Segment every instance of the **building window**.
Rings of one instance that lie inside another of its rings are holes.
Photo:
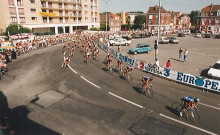
[[[17,22],[17,17],[11,17],[11,22]]]
[[[37,20],[37,17],[31,17],[32,20]]]
[[[216,19],[215,22],[216,25],[218,25],[220,21],[219,19]]]
[[[202,25],[205,25],[205,19],[202,19]]]
[[[35,0],[30,0],[30,2],[34,4],[35,2]]]
[[[19,8],[18,11],[19,11],[19,15],[24,15],[24,8]]]
[[[47,23],[47,17],[43,17],[43,23]]]
[[[31,12],[36,12],[36,9],[32,8],[31,7]]]
[[[85,14],[88,14],[88,11],[85,11]]]
[[[85,20],[88,20],[88,17],[85,17]]]
[[[8,4],[10,5],[14,5],[14,0],[8,0]]]
[[[20,22],[23,23],[25,23],[25,17],[18,17],[20,18]]]
[[[12,7],[9,7],[10,15],[16,15],[16,8]]]
[[[151,25],[153,24],[153,20],[151,18],[149,21],[150,26]]]

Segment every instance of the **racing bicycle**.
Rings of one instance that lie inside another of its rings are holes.
[[[139,92],[140,92],[146,96],[149,96],[147,97],[152,98],[154,93],[151,85],[149,83],[145,91],[143,88],[143,84],[142,83],[138,83],[136,87]]]
[[[182,113],[182,117],[187,120],[195,124],[199,122],[200,118],[199,112],[199,108],[200,107],[196,106],[192,108],[191,109],[186,107],[183,109]],[[172,108],[173,110],[176,115],[180,116],[180,114],[179,114],[183,105],[183,104],[178,102],[175,102],[172,104]],[[183,99],[181,99],[179,100],[183,101]]]

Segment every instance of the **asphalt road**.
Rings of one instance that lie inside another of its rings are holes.
[[[61,46],[54,46],[34,51],[21,56],[8,65],[9,71],[0,82],[0,88],[3,92],[2,95],[6,100],[6,104],[9,109],[9,122],[11,128],[14,129],[16,134],[21,135],[57,135],[61,134],[70,135],[124,135],[159,134],[178,134],[182,135],[195,134],[220,134],[220,105],[219,94],[207,93],[200,90],[179,84],[173,83],[161,78],[154,77],[153,88],[155,93],[153,98],[149,98],[137,92],[135,87],[146,73],[141,71],[135,70],[133,73],[133,79],[131,83],[121,79],[117,73],[113,72],[112,74],[107,71],[103,70],[104,66],[103,61],[106,54],[102,50],[98,61],[90,60],[90,63],[84,63],[83,55],[78,48],[71,59],[70,68],[61,68],[64,56],[61,52]],[[194,124],[176,115],[171,111],[172,103],[177,101],[184,96],[196,96],[200,98],[201,102],[199,111],[201,118],[199,124]],[[6,111],[1,108],[1,113]],[[116,65],[116,60],[113,64]]]

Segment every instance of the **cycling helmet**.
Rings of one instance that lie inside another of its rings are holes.
[[[196,102],[200,102],[199,98],[198,97],[194,97],[194,101]]]
[[[153,80],[153,77],[150,77],[150,80]]]
[[[132,71],[134,68],[135,67],[131,67]]]
[[[158,58],[155,58],[155,60],[158,60]]]

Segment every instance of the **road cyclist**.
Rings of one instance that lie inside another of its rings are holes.
[[[112,74],[112,69],[113,63],[112,59],[110,55],[107,55],[106,58],[106,70],[110,71]]]
[[[70,56],[69,56],[65,58],[64,57],[64,62],[63,62],[61,67],[67,67],[68,69],[68,65],[70,62]]]
[[[89,59],[91,55],[91,51],[90,53],[88,49],[87,48],[84,55],[85,57],[85,61],[83,62],[89,63]]]
[[[181,101],[181,103],[177,102],[174,102],[172,106],[173,112],[174,110],[177,115],[187,119],[188,120],[194,123],[198,123],[200,119],[199,110],[197,105],[200,101],[201,100],[197,97],[195,97],[185,96],[185,97],[180,99]]]
[[[151,97],[149,98],[153,97],[153,90],[152,88],[153,84],[152,86],[153,79],[154,78],[149,76],[145,76],[140,80],[144,83],[139,83],[137,86],[138,91],[142,93],[143,94],[144,94],[149,97]]]
[[[124,63],[122,59],[118,59],[117,63],[118,65],[117,64],[116,68],[119,73],[122,72],[123,72],[123,67]]]
[[[132,72],[134,68],[135,67],[127,66],[124,70],[122,76],[123,78],[130,82],[132,81]]]

